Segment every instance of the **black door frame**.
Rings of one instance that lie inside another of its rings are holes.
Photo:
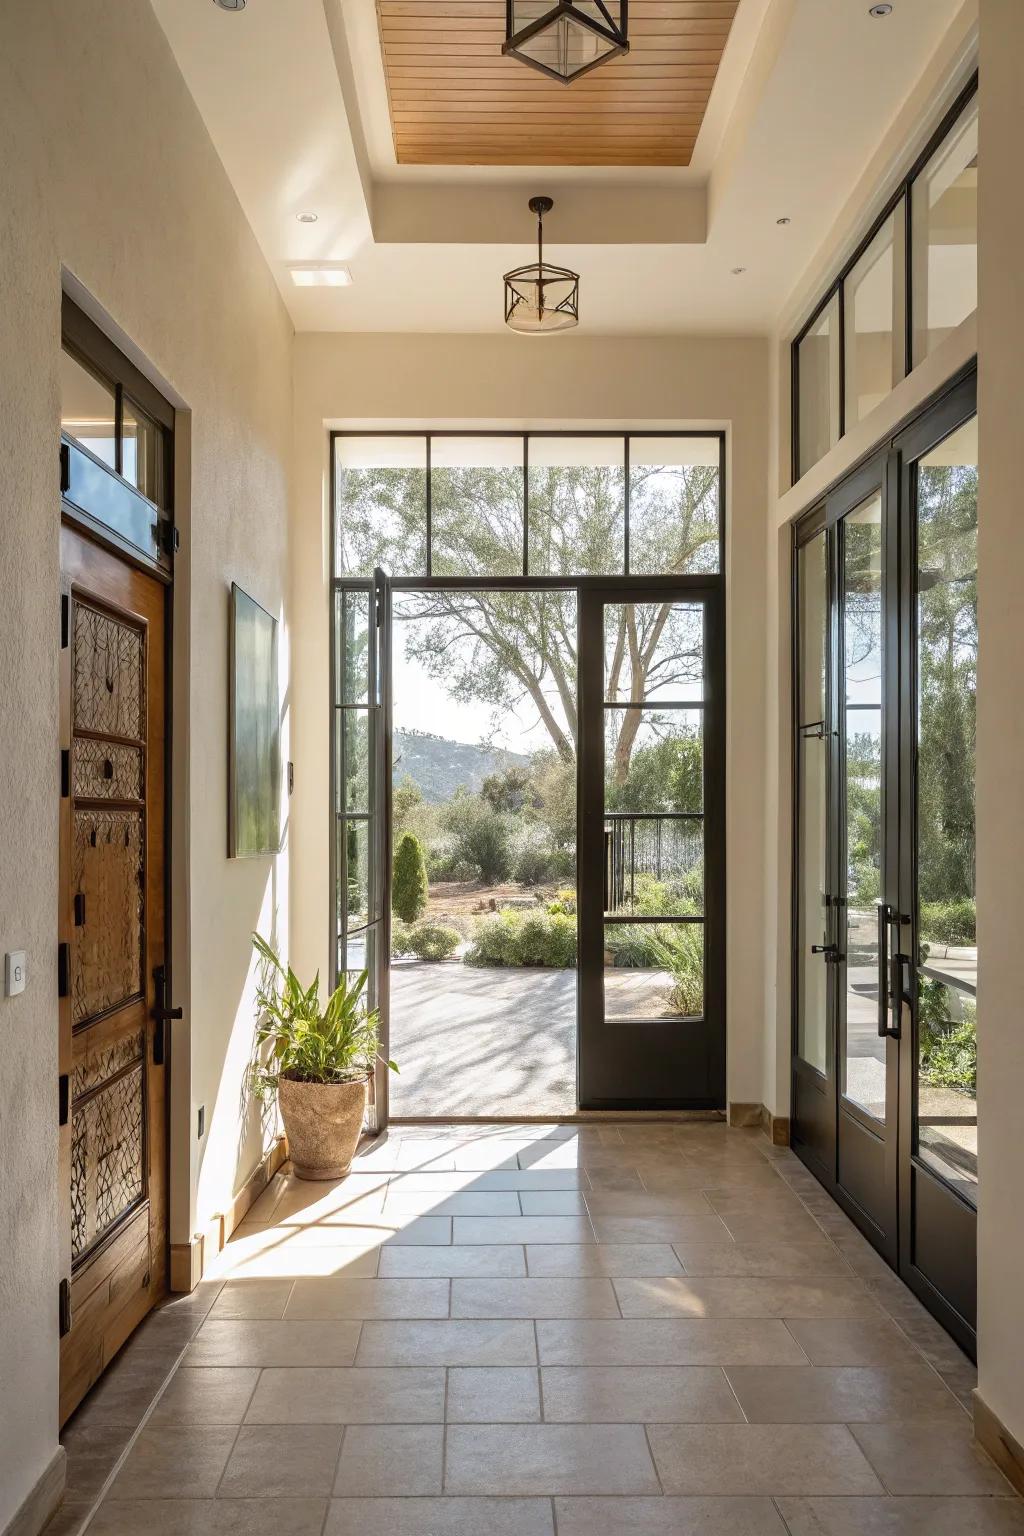
[[[724,1109],[725,1098],[726,1017],[725,846],[725,638],[724,583],[721,575],[626,577],[389,577],[379,571],[373,583],[364,578],[335,578],[332,592],[367,592],[378,629],[373,655],[382,712],[379,733],[385,802],[378,846],[386,885],[381,894],[381,943],[388,946],[379,961],[378,1005],[381,1009],[381,1049],[386,1056],[389,1046],[388,994],[391,845],[391,665],[381,665],[381,658],[390,657],[392,599],[395,594],[443,590],[502,591],[574,591],[580,630],[585,610],[600,615],[599,601],[701,600],[705,608],[705,995],[715,997],[690,1041],[707,1088],[698,1094],[595,1094],[579,1079],[584,1043],[602,1039],[603,1006],[590,1019],[591,999],[603,995],[603,965],[593,944],[588,945],[588,961],[585,1004],[583,931],[603,932],[603,911],[580,913],[581,938],[577,993],[577,1101],[579,1108],[660,1109]],[[589,731],[588,717],[603,714],[602,685],[603,641],[596,640],[588,675],[597,678],[597,704],[587,698],[587,664],[579,662],[578,699],[581,744],[577,753],[577,877],[581,900],[585,878],[594,884],[594,898],[601,907],[601,854],[583,836],[585,806],[603,805],[603,757],[591,751],[590,788],[585,781],[583,744]],[[333,728],[330,765],[330,961],[332,986],[337,983],[340,936],[337,926],[337,773]],[[379,1068],[375,1081],[373,1128],[382,1131],[388,1120],[388,1084]],[[332,722],[338,715],[335,646],[332,634],[330,676]],[[578,658],[582,656],[582,632],[578,641]],[[631,1031],[645,1028],[632,1022]]]
[[[693,581],[672,587],[671,596],[682,602],[700,602],[704,616],[704,688],[703,692],[705,936],[704,1015],[698,1020],[621,1020],[606,1017],[604,946],[605,911],[602,896],[604,876],[605,768],[604,605],[643,602],[671,595],[632,577],[605,583],[581,593],[579,663],[580,770],[578,808],[578,878],[579,954],[577,1070],[580,1108],[607,1110],[701,1110],[725,1108],[725,903],[724,626],[720,586]],[[690,1092],[679,1092],[680,1083],[692,1085]]]
[[[934,396],[883,445],[841,479],[794,527],[792,577],[793,825],[791,991],[792,1009],[792,1142],[794,1150],[917,1295],[969,1354],[975,1355],[976,1210],[916,1154],[917,1029],[916,772],[916,462],[977,413],[976,363],[971,364]],[[842,517],[878,488],[882,492],[884,617],[883,858],[880,928],[879,1028],[887,1031],[887,1131],[882,1175],[876,1183],[889,1214],[888,1230],[844,1187],[841,1162],[842,1116],[853,1133],[870,1133],[870,1121],[841,1099],[840,964],[829,966],[826,1078],[822,1078],[799,1057],[800,979],[799,866],[799,649],[798,551],[825,530],[828,579],[828,662],[826,722],[829,733],[827,877],[830,944],[840,944],[843,841],[839,680],[840,666]],[[820,1123],[801,1123],[800,1108],[815,1078],[828,1103]]]

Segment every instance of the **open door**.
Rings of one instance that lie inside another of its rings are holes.
[[[378,568],[371,583],[352,584],[336,591],[337,613],[333,695],[337,719],[333,776],[335,889],[337,893],[335,928],[337,947],[333,959],[335,975],[368,973],[367,1003],[380,1014],[380,1055],[389,1055],[389,997],[391,824],[390,577]],[[386,1128],[388,1117],[387,1068],[377,1067],[372,1085],[368,1128],[376,1133]]]

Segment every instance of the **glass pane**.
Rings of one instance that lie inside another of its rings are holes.
[[[523,573],[524,495],[523,439],[517,437],[436,437],[431,440],[431,491],[432,571],[434,575],[515,575]]]
[[[965,319],[977,307],[977,190],[978,112],[976,98],[967,109],[914,183],[912,191],[912,267],[915,364],[931,353],[947,334]]]
[[[629,438],[629,571],[633,574],[661,574],[715,572],[719,569],[719,515],[721,444],[719,438]]]
[[[335,682],[336,702],[346,704],[363,704],[368,700],[370,593],[363,591],[336,591],[335,596]]]
[[[901,202],[885,221],[844,282],[845,327],[844,332],[846,378],[845,393],[845,430],[864,418],[891,390],[904,375],[905,202]]]
[[[827,610],[827,561],[826,538],[824,530],[798,549],[798,658],[799,672],[798,849],[798,1055],[822,1073],[826,1072],[827,976],[824,954],[812,955],[810,946],[824,944],[827,934],[826,882],[827,772],[827,739],[824,721],[825,713]]]
[[[338,709],[337,714],[337,727],[336,732],[338,809],[342,812],[369,813],[369,765],[370,713],[363,709]]]
[[[608,915],[667,916],[704,915],[703,819],[696,818],[665,818],[614,813],[605,813],[605,910]]]
[[[339,902],[344,902],[349,936],[369,922],[371,915],[369,908],[369,846],[370,824],[366,819],[338,817],[338,839]],[[345,931],[339,921],[339,934]]]
[[[702,603],[606,604],[604,609],[605,695],[606,701],[689,703],[703,699],[704,648],[704,611]]]
[[[918,929],[917,1148],[920,1156],[973,1202],[977,1193],[976,1015],[977,951],[975,920],[975,717],[977,650],[977,422],[972,419],[919,463],[917,486],[918,563],[917,568],[917,827]]]
[[[343,437],[334,437],[336,569],[339,575],[370,576],[377,565],[393,575],[425,575],[427,570],[426,527],[427,478],[425,437]]]
[[[799,470],[801,475],[817,463],[838,440],[840,432],[839,389],[839,310],[837,293],[830,300],[817,320],[798,345],[798,378],[799,392],[798,415]]]
[[[88,369],[66,350],[62,349],[60,357],[61,403],[61,430],[76,440],[112,469],[116,467],[115,420],[115,394],[113,388]]]
[[[703,807],[703,716],[700,710],[677,709],[665,712],[627,708],[606,707],[605,716],[605,811],[641,813],[700,812]]]
[[[624,440],[620,438],[529,438],[529,573],[538,575],[621,574],[624,569],[625,496]]]
[[[631,1022],[696,1018],[704,1013],[704,923],[654,925],[605,924],[604,1004],[606,1018]]]
[[[826,871],[826,745],[824,737],[801,737],[799,744],[800,791],[798,815],[799,858],[798,881],[799,926],[798,934],[799,960],[798,1055],[823,1074],[826,1069],[827,979],[825,955],[811,953],[811,945],[822,945],[826,939],[827,911],[825,897]]]
[[[160,458],[162,434],[157,424],[125,397],[122,404],[122,475],[143,494],[159,505],[163,505]]]
[[[881,499],[877,495],[843,520],[843,667],[841,697],[845,723],[842,772],[845,806],[846,893],[845,915],[846,995],[846,1035],[843,1092],[867,1112],[880,1120],[885,1114],[885,1041],[878,1036],[877,914],[882,864],[882,704],[883,700],[882,551]]]
[[[824,722],[826,689],[827,589],[827,555],[826,536],[823,530],[798,549],[799,694],[798,723],[801,727]]]

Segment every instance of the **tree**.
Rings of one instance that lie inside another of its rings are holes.
[[[438,591],[406,596],[395,608],[396,620],[430,620],[408,625],[405,650],[456,699],[492,705],[497,717],[529,701],[562,760],[572,762],[578,743],[576,598],[569,592]],[[617,574],[624,569],[624,471],[610,466],[535,466],[529,470],[529,570],[536,574]],[[507,575],[522,572],[523,480],[521,468],[435,467],[430,480],[434,575]],[[637,465],[630,472],[630,566],[633,573],[670,573],[718,569],[718,465]],[[341,569],[364,576],[381,562],[408,575],[426,570],[424,471],[390,468],[342,469],[339,474]],[[636,703],[660,689],[662,699],[696,684],[703,671],[701,609],[697,606],[654,602],[610,608],[606,622],[608,702]],[[625,783],[641,717],[635,708],[618,716],[613,772],[616,783]]]
[[[427,905],[429,891],[425,859],[422,845],[414,834],[406,832],[401,839],[395,856],[392,886],[392,909],[404,923],[413,923],[422,915]]]
[[[508,880],[512,872],[512,822],[508,816],[495,811],[477,795],[468,792],[461,785],[441,815],[442,824],[453,837],[455,860],[475,869],[486,884],[496,884]]]
[[[518,815],[534,803],[534,793],[529,770],[522,766],[512,765],[504,770],[486,776],[481,784],[480,795],[494,811]]]

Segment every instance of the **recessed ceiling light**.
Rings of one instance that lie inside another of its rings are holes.
[[[318,220],[318,214],[314,212],[309,211],[307,212],[301,212],[296,215],[297,221],[303,224],[315,224]]]
[[[243,10],[248,0],[214,0],[214,3],[224,10],[230,12],[237,12]]]
[[[777,218],[776,223],[780,226],[786,226],[790,224],[791,220],[789,216],[784,216]]]
[[[875,18],[880,18],[888,16],[893,11],[893,5],[886,0],[882,0],[882,3],[872,4],[869,8],[869,15]]]
[[[739,275],[743,273],[747,270],[745,266],[738,266],[731,269],[732,275]]]
[[[289,269],[292,282],[296,287],[346,287],[352,285],[352,277],[348,268],[340,264],[321,264],[313,266],[291,266]]]

